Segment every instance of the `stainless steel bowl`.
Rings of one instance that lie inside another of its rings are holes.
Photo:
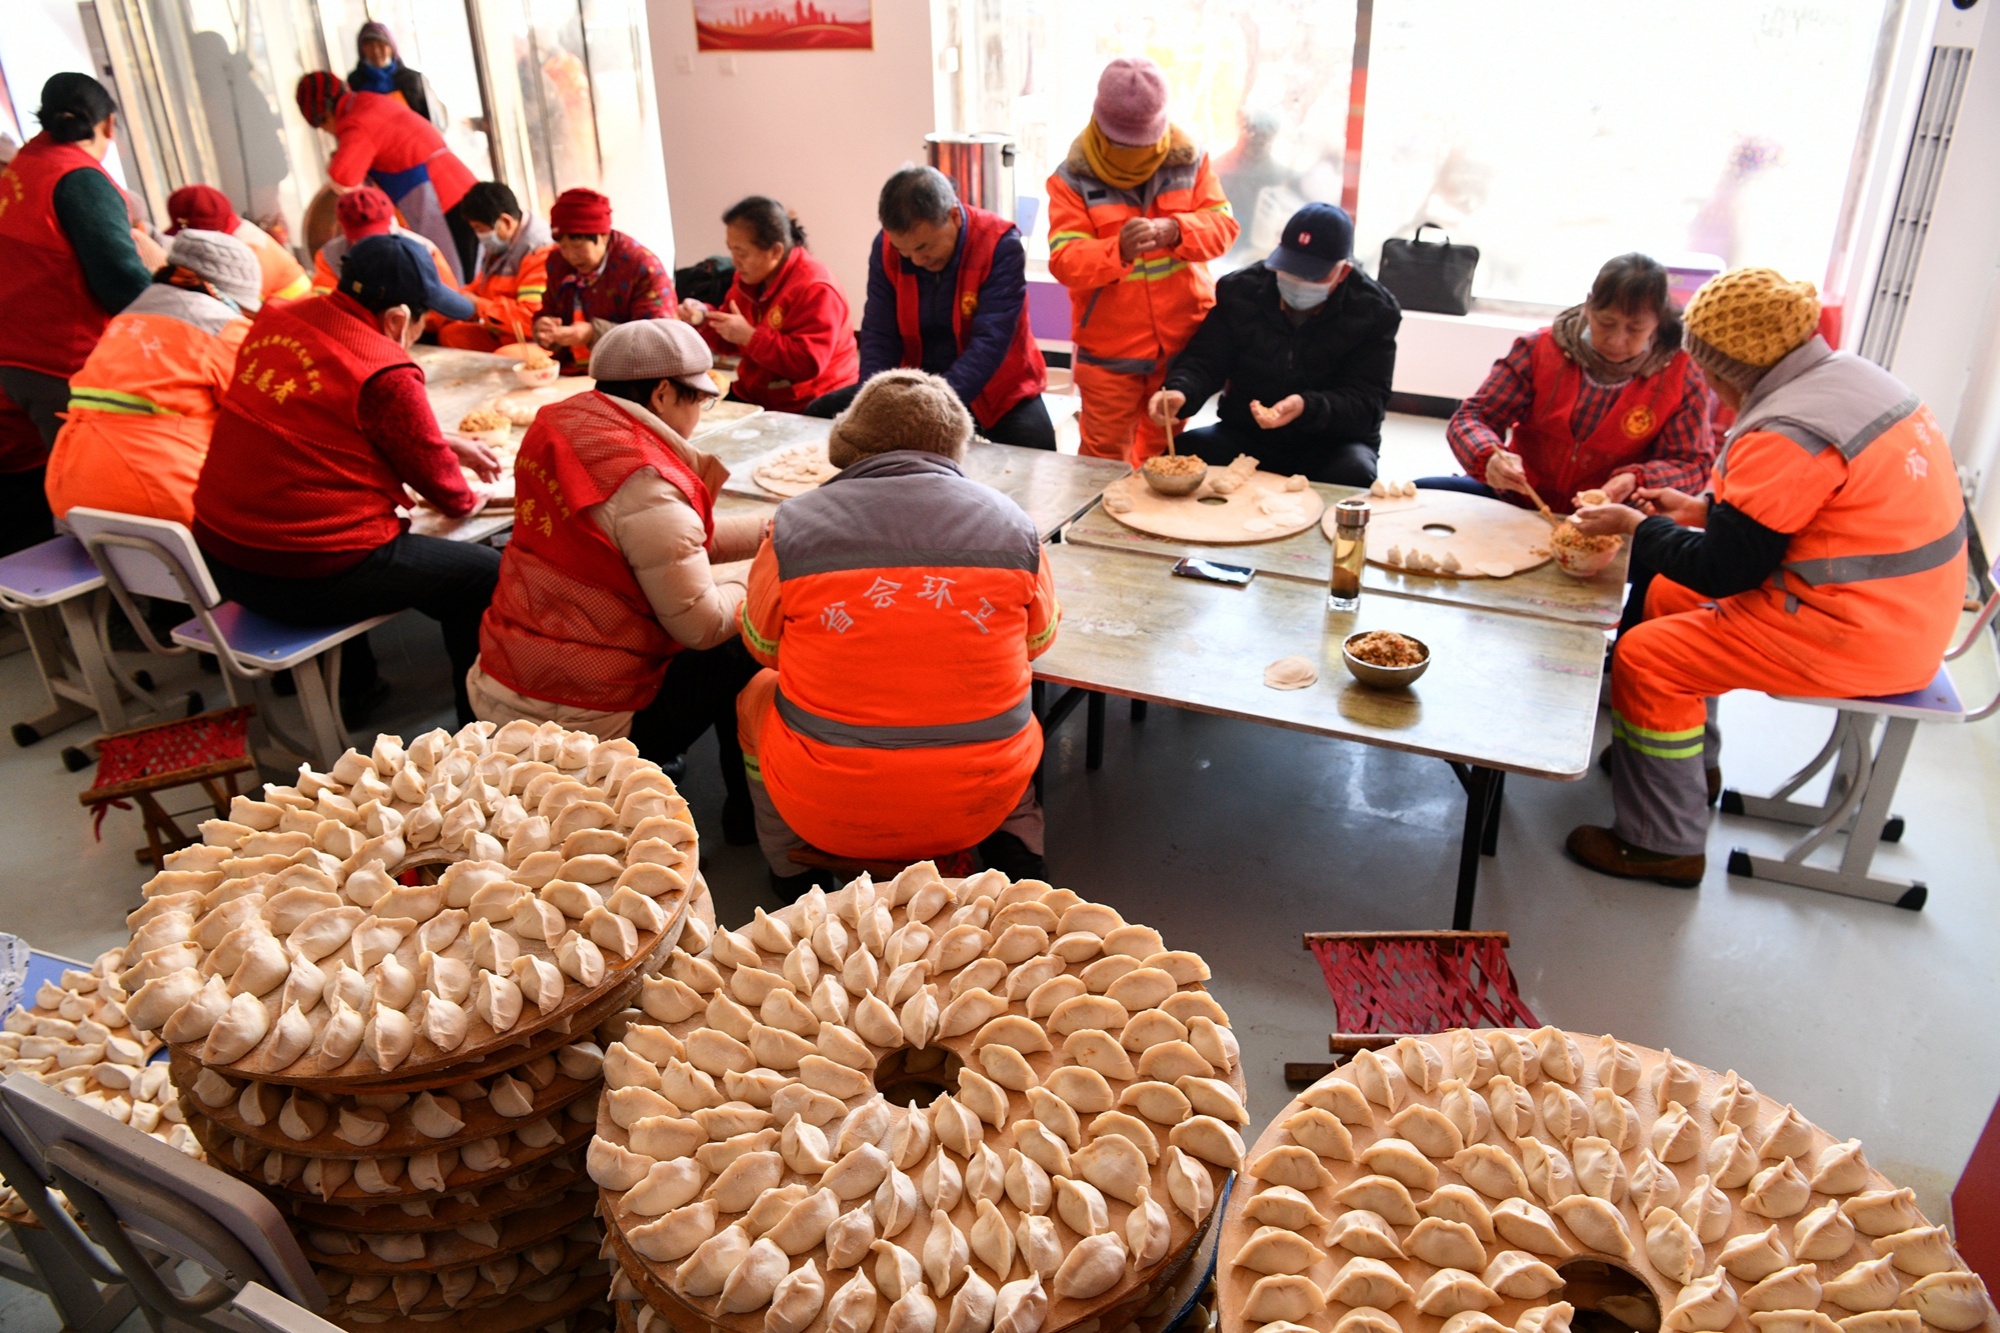
[[[1343,640],[1341,654],[1343,663],[1354,677],[1363,684],[1385,689],[1404,688],[1412,684],[1424,674],[1431,662],[1431,651],[1427,645],[1407,634],[1403,635],[1423,650],[1424,660],[1414,666],[1404,667],[1385,667],[1356,658],[1349,649],[1349,644],[1369,631],[1359,631]]]

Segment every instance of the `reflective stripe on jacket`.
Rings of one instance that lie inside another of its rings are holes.
[[[1071,290],[1073,339],[1080,358],[1113,372],[1140,375],[1159,369],[1185,345],[1216,297],[1206,262],[1228,252],[1240,230],[1208,157],[1190,144],[1178,144],[1152,178],[1135,190],[1119,190],[1098,180],[1075,151],[1049,179],[1050,273]],[[1175,250],[1144,253],[1129,264],[1119,257],[1118,235],[1131,218],[1169,218],[1180,224],[1181,240]]]
[[[1029,309],[1024,299],[1008,351],[969,408],[979,425],[991,426],[1025,398],[1041,394],[1047,384],[1046,363],[1032,333]],[[1013,228],[1013,223],[991,212],[961,204],[966,219],[959,243],[956,291],[952,306],[952,328],[958,352],[962,353],[1001,239]],[[902,366],[923,366],[920,297],[916,277],[903,262],[885,233],[881,241],[881,265],[895,287],[897,323],[903,346]]]
[[[71,379],[70,407],[49,459],[46,488],[51,508],[59,518],[78,505],[191,523],[197,480],[249,320],[208,294],[162,284],[150,287],[108,325],[95,350]]]
[[[74,143],[57,143],[42,131],[29,140],[0,173],[0,311],[0,363],[66,379],[83,364],[111,318],[90,291],[75,249],[57,218],[54,203],[55,185],[74,170],[104,170],[100,162]]]
[[[272,236],[254,223],[243,219],[232,234],[249,247],[260,265],[260,301],[300,299],[311,293],[312,284],[304,268],[293,255]]]
[[[1818,654],[1863,654],[1884,666],[1884,693],[1915,689],[1929,683],[1958,623],[1966,570],[1966,516],[1952,457],[1934,416],[1905,385],[1872,363],[1831,349],[1817,337],[1769,370],[1747,400],[1715,465],[1714,494],[1761,524],[1791,536],[1783,564],[1766,585],[1719,603],[1724,616],[1750,615],[1770,629],[1772,656],[1806,665]]]
[[[657,696],[670,660],[681,647],[661,624],[629,564],[592,513],[642,467],[651,467],[683,494],[713,536],[712,498],[706,486],[662,439],[601,393],[589,392],[553,405],[537,415],[516,457],[515,533],[503,556],[498,585],[481,625],[479,665],[488,675],[519,694],[573,707],[609,711],[645,708]]]
[[[1050,571],[1033,523],[1008,498],[965,478],[956,465],[933,454],[898,451],[862,459],[818,489],[783,504],[753,566],[742,618],[746,646],[779,674],[777,697],[756,747],[759,775],[786,824],[809,842],[834,854],[867,857],[919,856],[971,846],[992,832],[1016,805],[1039,760],[1042,738],[1030,706],[1031,660],[1053,641],[1059,617]]]

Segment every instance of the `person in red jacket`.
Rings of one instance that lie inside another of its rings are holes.
[[[565,375],[582,374],[595,339],[618,323],[676,316],[672,278],[659,258],[635,239],[613,229],[611,200],[597,191],[579,188],[565,191],[551,208],[550,225],[557,252],[548,258],[546,296],[533,330],[535,342],[553,352]]]
[[[465,297],[441,284],[427,255],[410,239],[386,236],[365,239],[349,252],[335,293],[265,307],[245,338],[195,490],[193,531],[222,595],[283,623],[305,626],[335,624],[416,608],[442,627],[461,724],[473,720],[464,680],[477,655],[479,623],[496,583],[501,555],[484,545],[412,535],[397,510],[408,503],[407,486],[448,516],[463,517],[479,509],[483,497],[465,482],[462,467],[491,482],[502,474],[498,461],[483,444],[441,434],[424,387],[424,371],[407,355],[430,308],[461,319],[471,312]],[[368,703],[379,697],[374,659],[363,636],[349,642],[342,679],[343,698]]]
[[[112,143],[116,106],[108,92],[89,74],[59,73],[44,83],[38,114],[42,127],[0,172],[0,307],[9,317],[0,320],[0,554],[22,549],[54,535],[44,490],[45,465],[69,398],[69,378],[84,364],[111,318],[151,285],[153,270],[165,264],[165,251],[130,223],[126,197],[101,164]]]
[[[994,442],[1050,450],[1056,447],[1054,427],[1040,396],[1046,388],[1046,366],[1032,333],[1026,298],[1025,253],[1019,230],[1007,218],[961,203],[949,179],[932,167],[909,167],[892,174],[878,196],[878,217],[882,230],[870,254],[867,292],[858,340],[861,383],[890,368],[921,369],[944,378],[973,416],[979,435]],[[858,392],[859,384],[826,395],[811,405],[807,414],[828,419],[845,409]]]
[[[1696,491],[1706,480],[1717,447],[1710,421],[1710,393],[1701,372],[1683,348],[1680,313],[1670,298],[1667,271],[1649,256],[1635,253],[1615,257],[1601,268],[1584,303],[1563,311],[1549,328],[1519,338],[1475,394],[1463,400],[1447,427],[1447,440],[1467,475],[1418,479],[1417,486],[1464,491],[1529,504],[1529,486],[1556,512],[1569,513],[1577,493],[1600,489],[1612,503],[1623,502],[1641,487]]]
[[[735,280],[719,309],[691,299],[680,302],[680,318],[695,326],[713,351],[741,356],[730,397],[777,411],[800,412],[823,394],[858,382],[859,359],[848,304],[829,270],[806,249],[805,230],[777,199],[751,195],[724,213],[727,248],[734,266]]]
[[[240,217],[225,193],[215,187],[198,183],[174,190],[168,198],[168,212],[172,221],[166,232],[172,236],[187,228],[224,233],[242,241],[256,257],[262,274],[260,296],[263,301],[296,299],[309,294],[311,284],[302,265],[283,245],[254,223]]]
[[[302,75],[295,90],[297,103],[306,123],[335,135],[337,146],[325,169],[331,185],[343,192],[372,181],[390,197],[411,229],[429,238],[450,259],[456,283],[473,270],[478,251],[478,239],[457,207],[476,180],[471,170],[447,148],[439,130],[393,95],[352,91],[336,76],[323,70]]]

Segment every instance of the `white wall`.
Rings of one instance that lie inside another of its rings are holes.
[[[866,285],[867,250],[876,232],[875,199],[884,179],[903,164],[922,161],[924,136],[934,125],[930,0],[874,0],[874,50],[697,53],[691,0],[646,0],[678,265],[685,266],[724,250],[721,213],[746,194],[771,194],[795,211],[808,232],[811,249],[833,269],[859,322]]]

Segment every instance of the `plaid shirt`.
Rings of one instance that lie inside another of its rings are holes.
[[[578,275],[557,249],[549,253],[547,265],[547,289],[540,315],[553,317],[567,325],[580,313],[586,320],[602,325],[675,317],[675,295],[671,276],[658,256],[626,234],[612,230],[605,258],[594,273]],[[570,348],[556,350],[554,358],[568,367],[575,361]]]
[[[1495,364],[1477,393],[1463,400],[1447,426],[1447,441],[1467,475],[1483,481],[1488,460],[1493,451],[1502,447],[1506,433],[1532,413],[1535,392],[1531,365],[1535,340],[1550,335],[1546,329],[1517,339],[1508,354]],[[1707,489],[1715,453],[1715,439],[1710,427],[1712,396],[1697,366],[1689,365],[1684,396],[1651,443],[1651,455],[1642,463],[1618,468],[1613,472],[1636,472],[1641,487],[1670,487],[1693,495]],[[1584,440],[1598,427],[1627,386],[1601,386],[1584,373],[1570,422],[1573,437]]]

